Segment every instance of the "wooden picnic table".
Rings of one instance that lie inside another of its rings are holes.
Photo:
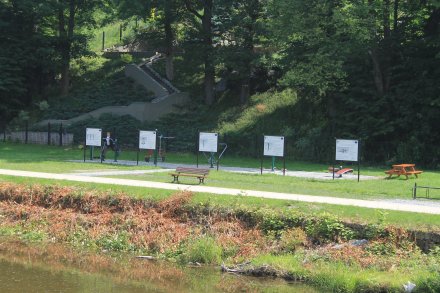
[[[409,175],[415,175],[416,178],[418,178],[418,174],[420,174],[424,171],[416,170],[415,169],[415,164],[396,164],[391,166],[394,167],[390,170],[384,172],[390,176],[387,178],[391,178],[393,175],[397,175],[397,177],[400,177],[401,175],[405,175],[407,180]]]

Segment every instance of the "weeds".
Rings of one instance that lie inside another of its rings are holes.
[[[378,223],[374,234],[349,228],[337,218],[328,214],[308,218],[299,212],[288,212],[280,214],[261,209],[249,210],[244,207],[220,208],[209,203],[190,204],[192,193],[180,192],[162,201],[134,199],[122,193],[114,194],[70,187],[8,184],[0,182],[0,235],[13,235],[27,241],[67,243],[82,250],[148,253],[175,259],[184,262],[218,264],[224,260],[239,263],[265,254],[270,256],[273,263],[287,255],[292,255],[293,263],[285,262],[273,269],[264,264],[257,268],[268,268],[259,272],[306,279],[316,284],[342,292],[360,291],[384,292],[390,288],[399,288],[386,282],[392,280],[396,285],[401,279],[393,280],[394,273],[404,279],[408,274],[423,272],[416,276],[420,287],[435,293],[439,284],[429,278],[440,274],[439,247],[433,248],[429,254],[422,255],[407,230]],[[360,246],[347,241],[358,235],[368,235],[373,237]],[[379,273],[387,276],[373,284],[368,282]]]

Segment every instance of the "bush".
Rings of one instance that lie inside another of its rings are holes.
[[[132,63],[133,62],[133,58],[132,55],[128,54],[121,54],[120,57],[122,62],[128,64]]]
[[[308,220],[305,228],[307,235],[319,243],[324,243],[328,241],[334,241],[339,242],[343,240],[348,240],[352,239],[355,235],[354,231],[347,227],[336,217],[325,213],[322,217],[312,220]]]
[[[307,236],[305,232],[301,229],[299,228],[292,228],[294,229],[289,229],[283,232],[280,239],[279,243],[280,249],[284,252],[293,252],[297,250],[300,246],[302,246],[306,245],[307,241]]]
[[[216,242],[213,238],[208,236],[204,236],[204,237],[192,240],[187,244],[187,248],[186,253],[183,254],[183,261],[188,262],[210,264],[217,264],[221,262],[222,252],[222,248]]]

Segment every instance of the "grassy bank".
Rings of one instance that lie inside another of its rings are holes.
[[[387,225],[384,220],[368,226],[364,231],[356,230],[344,225],[337,217],[326,214],[309,215],[291,209],[281,213],[270,208],[221,207],[212,203],[195,204],[190,193],[183,192],[159,201],[151,199],[139,199],[120,192],[110,193],[81,188],[0,183],[1,235],[39,243],[56,242],[87,251],[110,251],[151,255],[184,264],[191,263],[201,263],[217,265],[224,262],[230,267],[238,267],[243,273],[279,276],[290,279],[302,280],[328,291],[339,292],[401,292],[403,283],[410,281],[417,284],[417,292],[436,292],[440,287],[436,281],[440,276],[439,252],[437,247],[427,254],[420,252],[407,231]],[[360,245],[354,245],[353,239],[367,239]]]

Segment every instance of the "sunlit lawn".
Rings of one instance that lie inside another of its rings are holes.
[[[354,180],[322,180],[276,175],[268,173],[261,174],[248,174],[234,173],[222,171],[220,166],[220,171],[212,169],[206,181],[206,186],[212,186],[232,188],[243,190],[256,190],[351,198],[366,199],[412,199],[412,189],[415,183],[426,186],[440,186],[440,175],[438,171],[425,171],[418,179],[412,178],[407,180],[403,178],[385,179],[384,168],[362,167],[361,172],[366,175],[375,176],[379,179],[358,181]],[[95,163],[70,162],[66,160],[83,160],[83,151],[78,148],[63,148],[52,146],[29,145],[5,143],[0,143],[0,168],[57,173],[69,173],[87,170],[93,171],[106,170],[125,170],[154,169],[154,166],[124,166],[108,164],[100,164],[97,157]],[[115,177],[139,180],[163,182],[171,182],[172,178],[167,171],[163,172],[138,175],[121,175]],[[227,157],[222,161],[222,165],[244,167],[260,167],[260,162],[259,158]],[[286,165],[288,170],[300,170],[326,172],[328,165],[288,161]],[[175,154],[169,153],[166,158],[167,162],[196,164],[196,156],[192,154]],[[136,160],[137,155],[136,151],[122,151],[119,160]],[[181,183],[190,184],[198,184],[198,179],[190,177],[180,177]],[[431,197],[440,199],[440,192],[432,189]],[[205,158],[201,155],[198,162],[206,164]],[[270,160],[264,160],[265,167],[270,168]],[[108,160],[113,160],[113,153],[109,150]],[[91,153],[86,151],[87,159]],[[277,166],[281,168],[280,163],[278,159]],[[139,157],[143,159],[143,152]]]

